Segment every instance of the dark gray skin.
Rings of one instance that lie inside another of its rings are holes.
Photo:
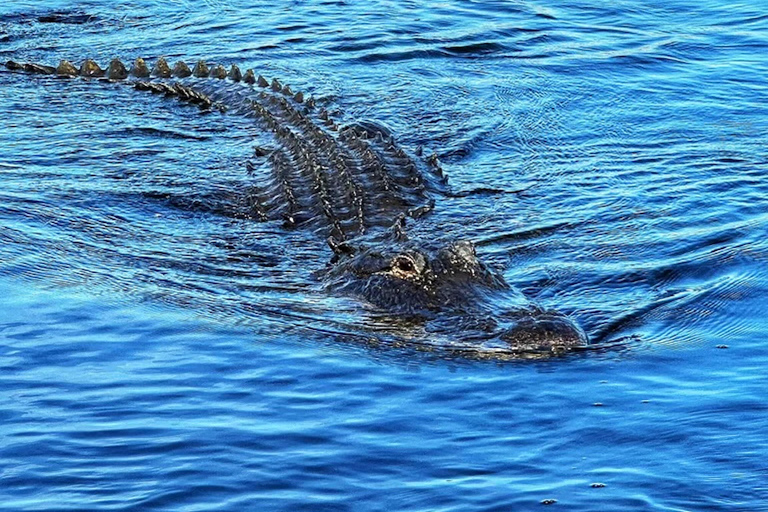
[[[425,331],[446,337],[457,346],[498,349],[504,353],[550,354],[588,345],[586,334],[566,316],[531,305],[521,293],[508,285],[501,274],[479,260],[471,242],[459,241],[435,248],[406,241],[405,217],[418,218],[432,212],[436,198],[449,191],[436,157],[415,160],[398,146],[388,130],[372,122],[360,122],[341,127],[309,98],[274,79],[271,83],[250,69],[243,73],[234,65],[228,73],[221,65],[210,67],[201,60],[192,69],[182,61],[172,67],[160,57],[152,69],[139,57],[129,69],[116,58],[104,70],[88,58],[78,67],[64,60],[57,67],[8,61],[5,66],[12,71],[91,80],[98,79],[127,84],[138,90],[168,96],[207,109],[228,109],[252,119],[273,137],[271,148],[257,148],[255,156],[267,159],[271,170],[266,182],[248,191],[237,201],[220,210],[210,201],[201,201],[215,211],[262,221],[280,221],[288,228],[305,228],[326,233],[335,256],[323,275],[324,284],[331,291],[360,298],[386,314],[423,323]],[[182,207],[190,201],[167,199]]]
[[[458,341],[466,341],[512,352],[541,353],[556,353],[588,344],[586,334],[566,316],[531,305],[523,296],[506,282],[502,275],[478,259],[474,245],[467,241],[452,242],[436,250],[427,250],[408,243],[376,244],[375,248],[356,247],[351,244],[331,243],[336,255],[325,276],[326,285],[331,290],[361,298],[382,310],[398,316],[412,317],[424,322],[427,331],[445,334]]]

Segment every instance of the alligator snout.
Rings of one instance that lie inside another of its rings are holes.
[[[522,314],[514,319],[511,326],[504,329],[499,337],[508,344],[510,349],[514,351],[531,351],[542,352],[566,350],[574,347],[585,346],[589,343],[587,337],[582,329],[567,317],[557,313],[536,311],[538,312]]]

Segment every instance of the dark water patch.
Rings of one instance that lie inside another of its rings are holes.
[[[153,127],[137,127],[135,128],[130,128],[126,129],[121,133],[115,135],[125,135],[130,136],[134,133],[152,136],[158,136],[162,138],[179,139],[206,140],[207,137],[198,135],[169,130]],[[104,135],[109,136],[109,133]]]
[[[506,46],[496,42],[475,42],[463,45],[444,46],[443,50],[449,53],[458,56],[462,56],[467,54],[472,55],[482,55],[491,54],[499,52],[503,52],[507,50]]]
[[[367,54],[355,59],[364,63],[373,63],[382,61],[389,62],[395,62],[409,60],[429,59],[438,58],[450,57],[451,53],[447,50],[425,49],[416,49],[412,50],[382,52],[371,54]]]
[[[73,24],[77,25],[89,23],[92,23],[99,20],[94,15],[81,12],[55,12],[49,13],[37,17],[37,21],[41,23]]]
[[[483,187],[453,192],[450,194],[454,197],[468,197],[472,196],[487,197],[491,197],[510,194],[522,194],[534,187],[535,185],[515,190],[497,189],[498,188]]]
[[[373,36],[368,38],[368,40],[362,40],[359,38],[347,38],[339,44],[328,47],[327,50],[333,52],[358,52],[372,50],[379,48],[384,43],[385,39],[379,36]]]
[[[40,23],[82,24],[88,23],[96,20],[96,17],[83,11],[71,10],[63,10],[59,11],[53,10],[40,10],[33,11],[6,13],[0,14],[0,23],[16,24],[23,23],[29,24],[36,21]]]
[[[761,14],[756,14],[742,18],[731,19],[731,20],[720,21],[714,26],[732,27],[736,26],[741,27],[750,25],[755,24],[760,24],[768,21],[768,16]]]
[[[535,15],[536,17],[545,19],[550,20],[557,20],[557,17],[553,14],[545,12],[536,12]]]

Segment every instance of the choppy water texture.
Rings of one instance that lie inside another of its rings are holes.
[[[203,114],[173,101],[103,84],[0,74],[0,418],[0,504],[6,510],[401,510],[405,511],[534,510],[551,498],[558,510],[768,511],[767,291],[768,287],[768,18],[763,1],[559,2],[448,1],[136,2],[12,2],[0,6],[0,58],[55,63],[60,59],[170,56],[239,64],[313,94],[349,119],[374,119],[389,127],[405,147],[437,152],[456,192],[488,187],[502,192],[441,199],[433,215],[417,224],[421,236],[469,238],[532,301],[570,314],[597,342],[625,339],[619,346],[542,361],[489,362],[448,357],[396,343],[409,330],[365,311],[355,301],[326,295],[311,275],[328,261],[328,250],[309,233],[170,206],[147,199],[154,192],[201,194],[242,186],[255,128],[227,114]]]

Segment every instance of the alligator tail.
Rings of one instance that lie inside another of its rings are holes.
[[[151,68],[143,58],[138,58],[129,66],[114,58],[105,69],[90,59],[84,60],[79,67],[64,59],[56,66],[8,61],[5,66],[12,71],[55,76],[59,78],[82,78],[124,83],[138,90],[170,96],[205,109],[231,109],[257,120],[266,131],[272,133],[273,144],[266,148],[257,148],[255,156],[267,158],[272,175],[267,182],[249,192],[250,216],[263,220],[283,220],[286,226],[308,225],[325,230],[323,237],[332,236],[342,242],[363,234],[373,227],[389,229],[402,214],[416,218],[429,212],[434,204],[433,193],[445,193],[447,189],[444,176],[435,170],[436,162],[411,157],[394,140],[387,130],[372,123],[358,123],[342,126],[312,99],[275,79],[270,82],[250,69],[243,72],[236,66],[209,65],[201,60],[191,67],[180,61],[171,66],[164,57],[159,57]]]

